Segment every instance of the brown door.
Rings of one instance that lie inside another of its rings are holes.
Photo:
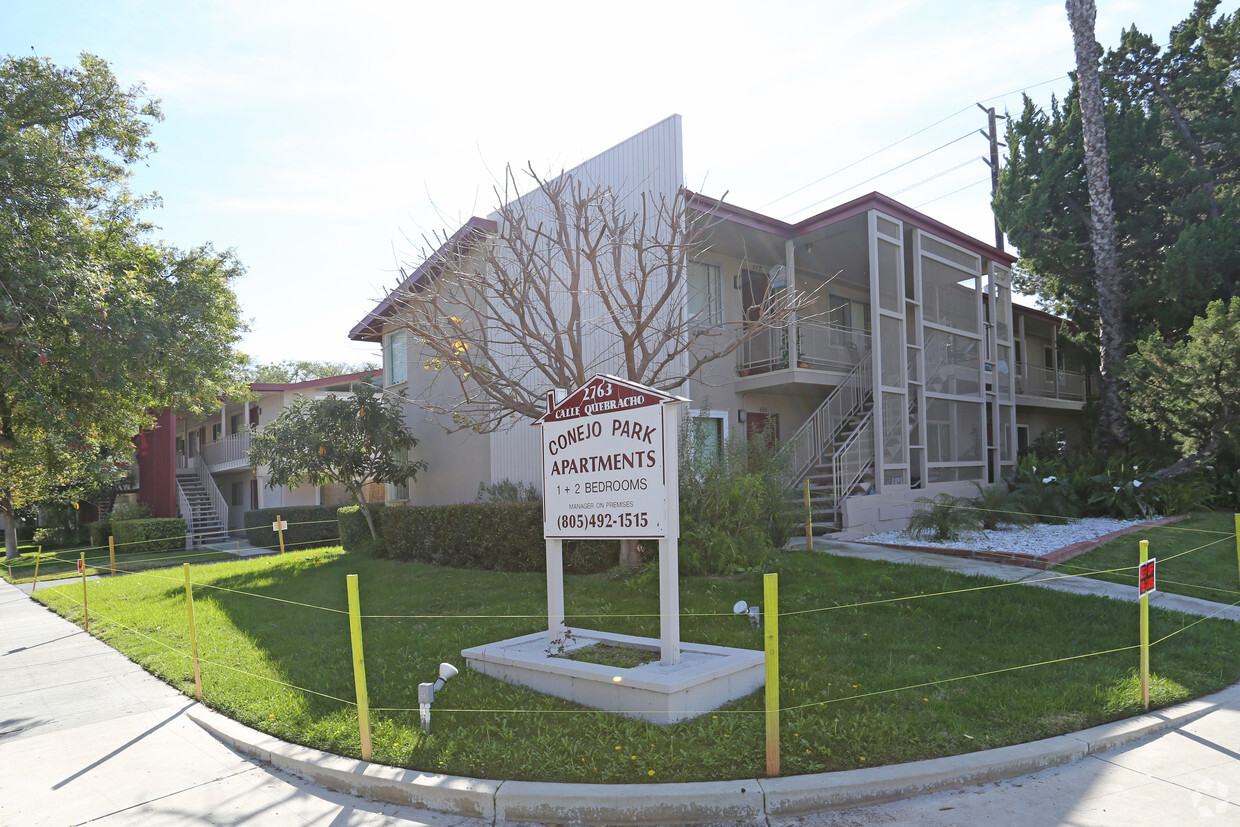
[[[763,438],[767,441],[768,446],[772,446],[779,442],[779,415],[775,414],[755,412],[747,412],[745,424],[747,441]]]

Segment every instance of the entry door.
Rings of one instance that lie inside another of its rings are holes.
[[[745,428],[747,440],[765,438],[769,447],[779,443],[779,415],[775,414],[756,412],[746,412]]]

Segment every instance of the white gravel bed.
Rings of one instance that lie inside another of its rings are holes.
[[[1061,525],[1041,524],[1026,526],[1004,526],[992,531],[982,530],[954,542],[935,542],[913,537],[903,532],[885,532],[861,538],[856,542],[910,545],[933,548],[990,551],[1040,557],[1072,544],[1091,539],[1125,528],[1143,523],[1148,520],[1121,520],[1106,518],[1084,518]]]

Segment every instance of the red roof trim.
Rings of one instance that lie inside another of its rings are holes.
[[[253,392],[267,392],[297,390],[353,382],[370,375],[382,376],[382,371],[376,368],[375,370],[358,372],[344,375],[308,380],[296,383],[252,383],[248,386]]]
[[[988,259],[1010,267],[1016,261],[1016,257],[964,233],[877,192],[873,192],[793,224],[788,223],[741,207],[686,190],[690,208],[752,228],[769,232],[786,239],[795,238],[873,209],[924,230]]]
[[[499,227],[495,221],[472,216],[464,225],[427,258],[393,290],[360,322],[349,332],[349,338],[356,341],[377,342],[381,340],[383,317],[391,310],[395,296],[419,283],[427,283],[439,273],[452,257],[463,256],[471,250],[480,238],[495,233]]]

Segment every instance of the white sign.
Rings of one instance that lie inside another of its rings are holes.
[[[582,538],[660,539],[678,536],[678,488],[676,476],[677,435],[674,403],[686,401],[612,376],[597,376],[561,400],[549,399],[548,412],[537,422],[543,429],[544,536],[549,539]]]

